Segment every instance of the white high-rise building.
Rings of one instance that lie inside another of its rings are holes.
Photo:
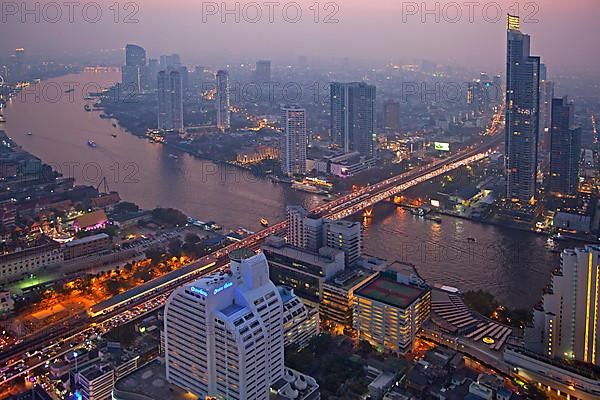
[[[535,310],[533,326],[526,331],[526,345],[528,349],[547,356],[577,360],[593,364],[600,365],[600,322],[599,314],[600,302],[600,246],[591,245],[584,248],[564,250],[561,255],[561,269],[552,277],[552,289],[543,295],[543,307]]]
[[[300,248],[304,248],[304,220],[308,213],[306,209],[301,206],[287,206],[286,210],[287,212],[287,235],[286,242],[291,245]]]
[[[217,127],[219,130],[224,131],[229,130],[231,126],[230,111],[230,98],[229,75],[226,70],[218,70],[216,76],[216,105]]]
[[[157,78],[158,96],[158,128],[162,130],[167,130],[182,131],[184,126],[183,119],[183,91],[181,75],[178,71],[160,71]]]
[[[306,175],[307,143],[305,109],[295,105],[281,107],[281,120],[283,131],[281,150],[281,164],[283,173],[287,175]]]
[[[231,273],[223,272],[205,277],[175,290],[166,303],[164,316],[165,326],[165,352],[166,374],[168,381],[200,397],[213,396],[219,399],[265,400],[269,398],[269,386],[284,376],[284,358],[283,303],[279,291],[269,279],[269,268],[264,254],[255,254],[249,250],[242,249],[231,253]]]

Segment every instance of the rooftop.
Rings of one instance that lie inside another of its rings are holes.
[[[99,234],[83,237],[84,238],[74,240],[65,244],[66,247],[72,247],[78,245],[87,243],[102,239],[109,238],[109,236],[105,233],[101,233]]]
[[[229,317],[240,311],[245,309],[246,307],[236,304],[232,304],[221,310],[221,314],[222,313],[227,317]]]
[[[429,290],[397,282],[387,277],[380,276],[367,284],[355,292],[356,295],[400,308],[406,308],[419,298],[422,296]]]
[[[117,380],[115,383],[113,391],[117,394],[119,399],[125,400],[158,399],[170,399],[174,400],[181,399],[197,399],[197,397],[167,382],[165,374],[165,368],[164,364],[157,360],[155,360],[141,367],[135,371]]]

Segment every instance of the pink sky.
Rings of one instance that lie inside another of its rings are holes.
[[[474,6],[474,22],[469,21],[469,9],[462,0],[454,2],[378,0],[374,1],[344,0],[325,7],[326,1],[319,1],[319,22],[314,22],[315,14],[311,7],[317,0],[298,0],[303,13],[299,23],[284,21],[282,10],[285,1],[276,7],[274,24],[268,21],[268,8],[262,0],[257,1],[264,14],[257,23],[242,20],[237,24],[231,14],[225,23],[221,22],[220,11],[203,19],[202,12],[211,3],[194,0],[146,0],[139,2],[138,23],[123,23],[127,11],[121,10],[118,23],[113,22],[114,12],[109,8],[114,0],[99,0],[104,14],[98,23],[89,23],[83,20],[80,8],[75,14],[75,23],[68,23],[66,8],[57,23],[34,22],[32,16],[23,24],[19,16],[3,15],[2,30],[11,32],[0,37],[0,48],[4,53],[22,45],[32,53],[77,52],[96,48],[117,49],[129,41],[147,47],[150,56],[168,52],[179,52],[186,62],[213,65],[221,62],[263,58],[292,61],[299,55],[334,59],[344,57],[358,60],[395,61],[410,62],[425,58],[444,63],[503,71],[505,37],[504,30],[504,14],[513,10],[518,2],[523,19],[535,11],[536,22],[523,22],[523,30],[533,36],[533,49],[549,66],[550,70],[595,70],[600,57],[597,41],[600,36],[600,0],[544,0],[535,2],[508,0],[484,1]],[[428,15],[425,23],[421,20],[423,8],[434,9],[437,2],[441,20],[437,23],[433,15]],[[323,18],[334,9],[338,23],[324,23]],[[459,6],[462,16],[455,24],[443,17],[455,18],[456,9],[450,3]],[[241,2],[239,8],[254,12],[247,2]],[[413,11],[417,13],[403,16],[403,11]],[[483,14],[484,7],[488,12],[486,21]],[[233,8],[234,1],[228,1],[228,7]],[[501,16],[494,20],[495,12],[500,12]]]

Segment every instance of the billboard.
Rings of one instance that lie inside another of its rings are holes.
[[[434,149],[438,151],[450,151],[450,147],[449,143],[441,142],[434,142]]]

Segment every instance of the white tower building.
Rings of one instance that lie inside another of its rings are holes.
[[[305,109],[295,105],[285,106],[281,108],[281,120],[283,129],[283,133],[281,151],[281,160],[282,172],[287,175],[293,175],[297,174],[302,175],[306,174],[307,144]]]
[[[526,345],[528,349],[550,357],[572,359],[600,366],[600,320],[599,316],[600,300],[600,246],[592,245],[583,248],[564,250],[561,255],[561,269],[553,276],[551,289],[543,295],[543,307],[534,311],[534,326],[526,331]]]
[[[172,383],[200,397],[213,396],[219,399],[268,400],[270,385],[284,376],[283,304],[279,291],[269,279],[269,269],[265,256],[243,249],[231,253],[231,272],[211,275],[179,288],[172,293],[165,306],[165,356],[167,380]]]

